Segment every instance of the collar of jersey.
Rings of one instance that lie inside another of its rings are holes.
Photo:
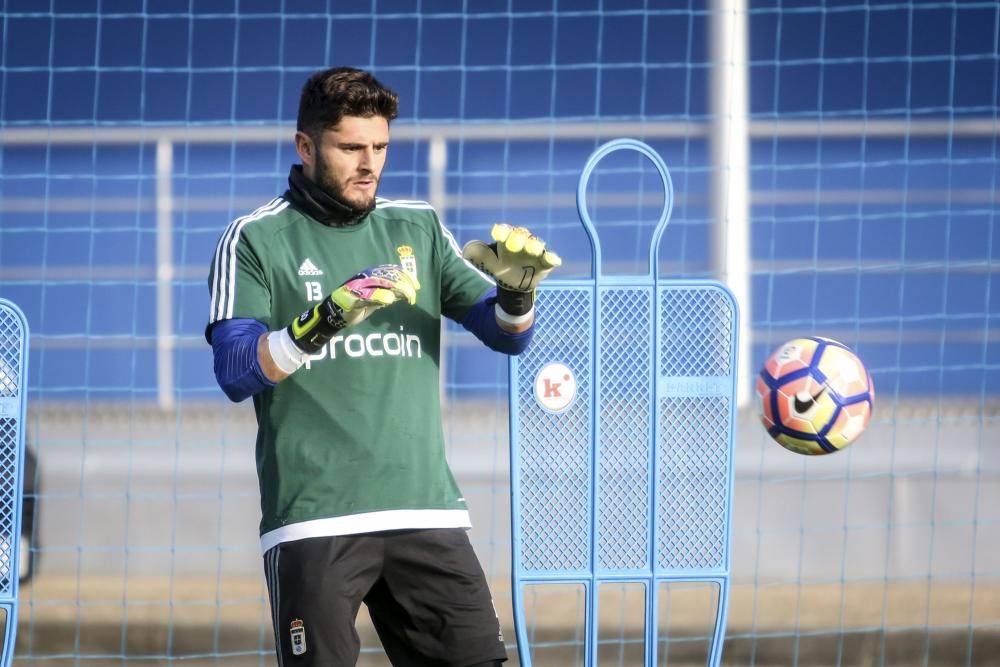
[[[283,197],[289,201],[299,210],[323,224],[332,227],[346,227],[360,223],[371,211],[374,207],[363,210],[359,210],[340,201],[303,174],[302,165],[292,165],[288,178],[289,188]]]

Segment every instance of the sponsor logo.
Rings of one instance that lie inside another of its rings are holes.
[[[306,357],[304,367],[309,370],[314,361],[347,357],[357,358],[364,357],[405,357],[422,358],[422,345],[419,336],[406,333],[402,325],[397,332],[384,333],[377,332],[364,335],[358,333],[335,336],[314,354]]]
[[[719,395],[724,396],[730,393],[729,381],[727,377],[709,378],[699,377],[667,377],[658,382],[656,387],[658,395],[675,397],[684,396],[704,396]]]
[[[323,275],[323,271],[318,268],[311,260],[307,258],[303,261],[298,270],[298,276],[314,276]]]
[[[411,247],[407,245],[402,245],[396,248],[400,261],[400,264],[404,270],[415,279],[417,278],[417,265],[416,258]]]
[[[575,375],[566,365],[556,362],[546,364],[541,368],[536,376],[534,384],[534,391],[536,400],[546,411],[558,413],[566,410],[573,402],[576,396],[576,382]]]
[[[291,621],[289,630],[291,642],[292,654],[297,656],[306,654],[307,649],[304,626],[303,620],[296,619]]]
[[[826,390],[826,386],[825,383],[815,395],[811,395],[807,392],[800,392],[794,396],[794,410],[799,414],[805,414],[814,406],[816,402],[823,394]]]

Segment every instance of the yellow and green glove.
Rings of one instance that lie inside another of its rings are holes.
[[[325,299],[312,308],[304,312],[287,327],[290,338],[303,353],[312,354],[319,350],[341,329],[359,323],[381,308],[403,300],[412,305],[416,303],[416,293],[420,286],[416,278],[397,265],[387,264],[368,268],[351,277],[336,289]]]
[[[546,249],[546,243],[523,227],[513,227],[507,224],[495,224],[491,231],[493,242],[489,244],[478,240],[469,241],[463,248],[463,257],[475,266],[491,276],[497,283],[498,306],[505,312],[514,317],[527,314],[533,308],[535,288],[555,268],[559,267],[562,261],[558,254]]]

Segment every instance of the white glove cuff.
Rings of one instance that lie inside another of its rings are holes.
[[[511,315],[502,309],[499,304],[495,304],[495,316],[501,321],[513,325],[520,325],[530,321],[534,316],[534,307],[522,315]]]
[[[268,336],[268,348],[274,363],[283,373],[290,375],[300,368],[305,360],[306,354],[299,349],[292,340],[286,327],[280,330],[271,332]]]

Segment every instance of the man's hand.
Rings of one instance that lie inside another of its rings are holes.
[[[414,305],[419,284],[417,279],[397,265],[386,264],[373,267],[358,273],[346,281],[320,303],[304,312],[289,325],[288,330],[291,339],[300,350],[308,354],[314,353],[330,340],[340,329],[359,323],[381,308],[402,300]]]
[[[475,239],[466,244],[463,250],[463,257],[474,265],[494,278],[498,287],[498,304],[509,315],[517,316],[525,314],[533,307],[535,287],[563,262],[557,254],[545,248],[545,242],[523,227],[515,227],[505,224],[495,224],[490,232],[494,243],[488,244]]]

